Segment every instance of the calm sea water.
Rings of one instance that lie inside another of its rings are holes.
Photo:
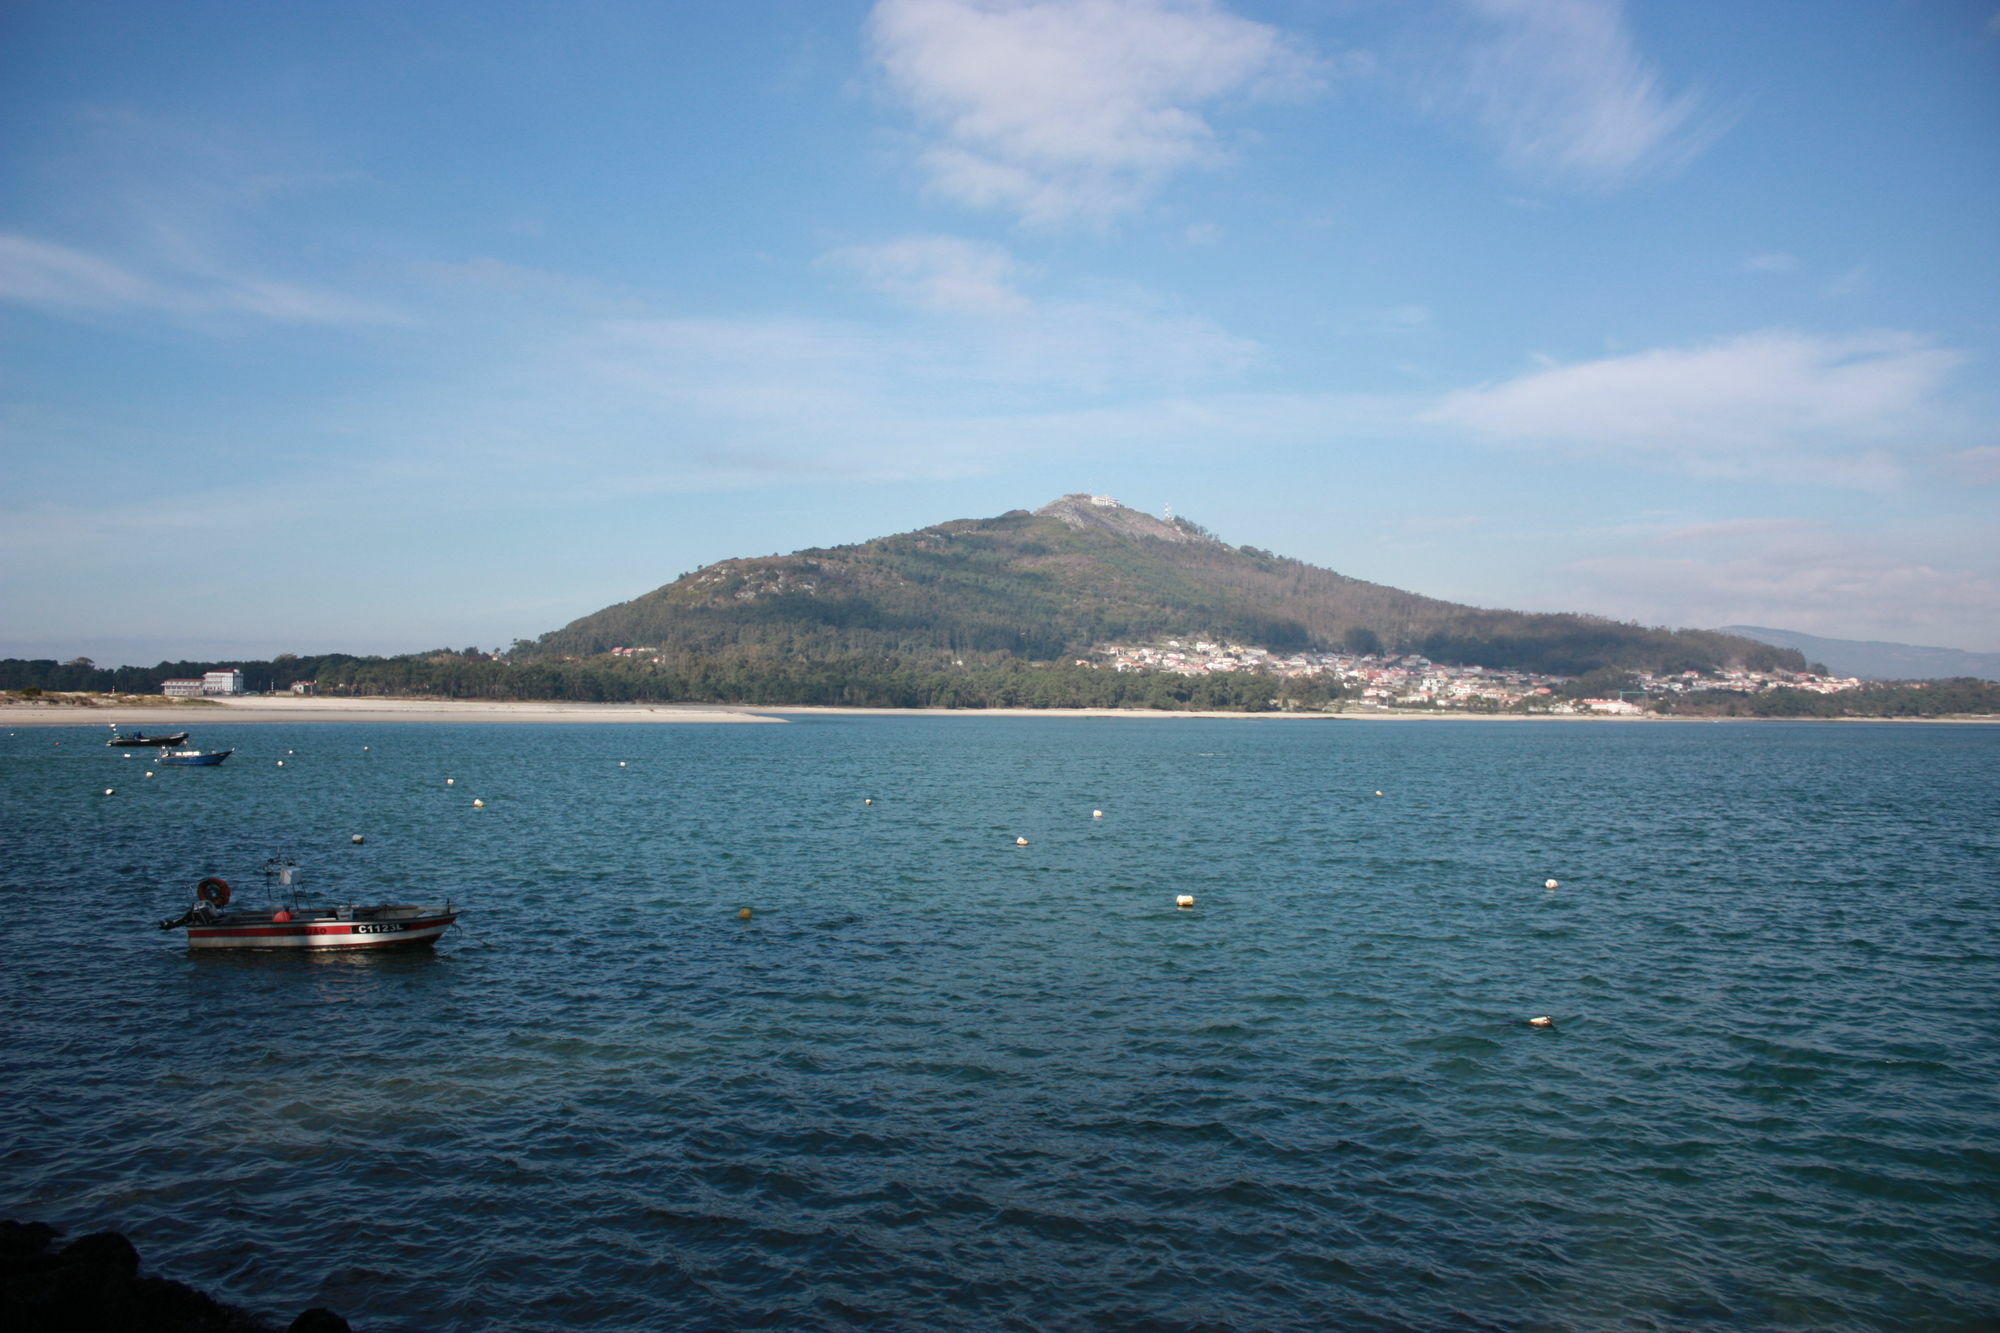
[[[2000,727],[1178,721],[957,718],[832,718],[761,726],[205,726],[195,739],[240,751],[220,770],[153,770],[85,728],[0,733],[0,1215],[130,1233],[151,1267],[272,1315],[327,1303],[367,1330],[710,1328],[1279,1329],[1992,1329],[2000,1281]],[[331,892],[375,900],[449,893],[471,911],[433,955],[197,957],[155,927],[210,872],[256,892],[258,865],[283,851]]]

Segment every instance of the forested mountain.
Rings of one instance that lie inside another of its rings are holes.
[[[1533,614],[1468,607],[1362,581],[1249,546],[1229,546],[1187,519],[1165,522],[1098,497],[1069,494],[1037,510],[953,522],[848,546],[717,562],[629,602],[607,608],[515,648],[514,659],[593,656],[617,648],[653,649],[659,662],[776,666],[862,659],[911,665],[1051,661],[1082,656],[1099,644],[1185,637],[1224,639],[1283,652],[1313,649],[1418,653],[1438,661],[1574,675],[1609,666],[1659,672],[1726,667],[1802,669],[1799,653],[1720,632],[1648,628],[1575,614]]]

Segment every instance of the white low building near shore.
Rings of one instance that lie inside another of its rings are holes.
[[[171,697],[232,696],[246,694],[243,672],[231,669],[206,672],[200,679],[188,678],[169,679],[162,682],[161,693]]]

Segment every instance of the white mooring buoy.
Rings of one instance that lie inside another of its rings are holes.
[[[1094,809],[1092,812],[1092,819],[1102,819],[1104,816],[1104,812],[1100,809]]]
[[[111,796],[115,794],[115,789],[105,789],[104,794],[106,796]]]
[[[1552,1017],[1546,1016],[1540,1016],[1527,1020],[1529,1026],[1541,1028],[1553,1027],[1553,1021]]]
[[[1544,887],[1548,890],[1553,891],[1560,887],[1559,880],[1550,878],[1545,881]]]
[[[1030,841],[1023,836],[1017,836],[1015,842],[1017,846],[1028,846]]]
[[[1184,910],[1194,907],[1196,901],[1193,895],[1184,893],[1177,896],[1175,902],[1177,908]]]
[[[365,840],[363,835],[356,834],[351,836],[350,840],[352,844],[359,845],[363,844]]]
[[[475,798],[472,804],[474,808],[483,808],[485,804],[482,799]]]

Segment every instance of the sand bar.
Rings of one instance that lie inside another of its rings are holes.
[[[494,701],[369,698],[359,699],[273,695],[221,699],[193,704],[158,703],[135,707],[14,704],[0,706],[0,726],[114,726],[151,732],[244,723],[352,722],[357,723],[750,723],[783,721],[745,708],[700,705],[591,703],[556,701]]]
[[[1472,722],[1633,724],[1637,725],[1768,722],[2000,723],[1994,716],[1919,718],[1766,718],[1640,715],[1620,716],[1577,714],[1493,714],[1451,711],[1365,709],[1339,713],[1198,711],[1095,708],[906,709],[816,706],[766,706],[369,698],[359,699],[275,695],[221,699],[196,703],[160,702],[130,706],[114,704],[0,704],[0,726],[115,726],[152,732],[244,723],[352,722],[357,723],[771,723],[809,716],[990,717],[1172,720],[1213,719],[1271,722],[1455,721]]]

